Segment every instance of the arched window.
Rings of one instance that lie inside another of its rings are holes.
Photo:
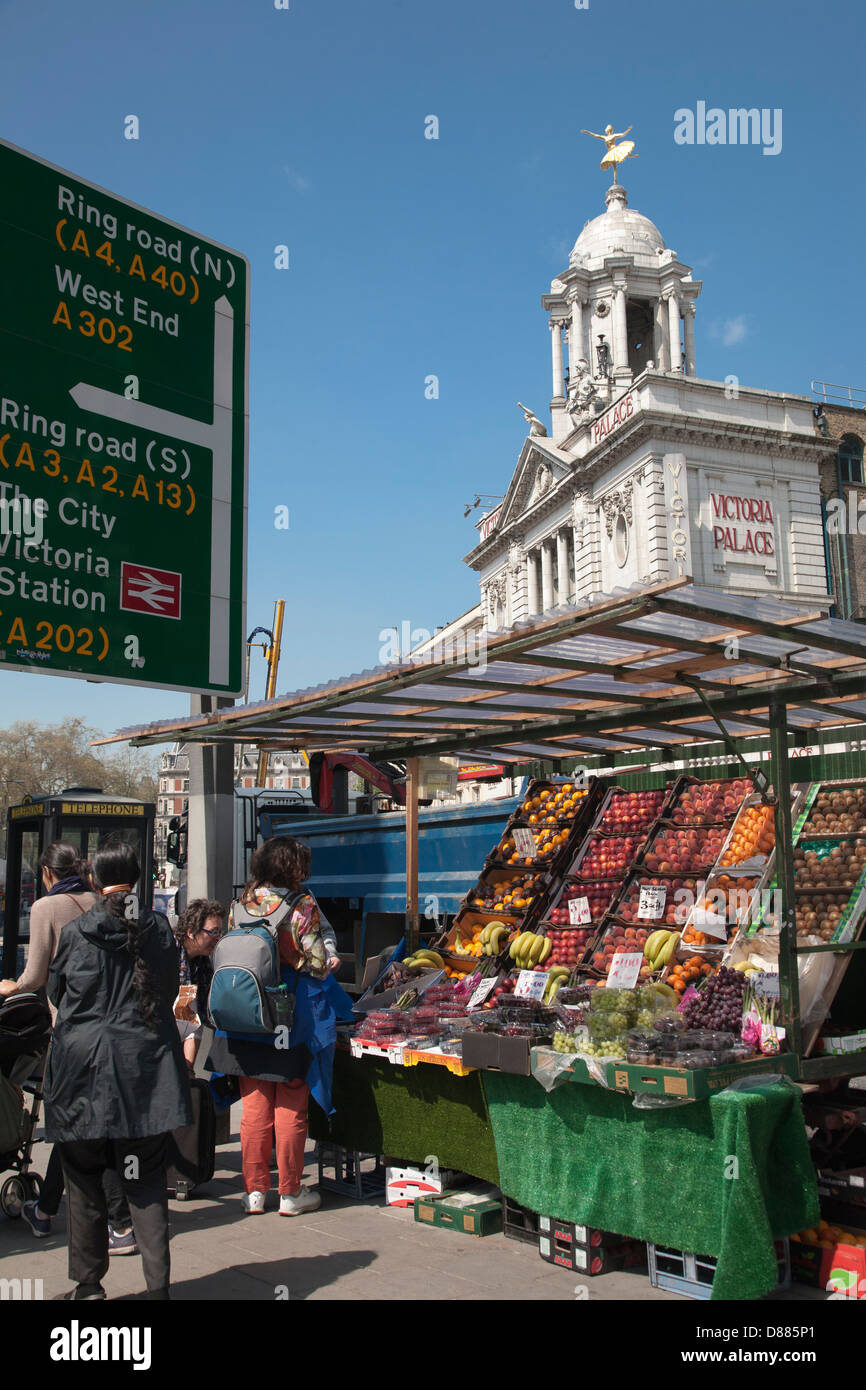
[[[840,479],[843,484],[848,483],[859,484],[864,482],[863,471],[863,443],[856,435],[847,434],[842,437],[837,455]]]

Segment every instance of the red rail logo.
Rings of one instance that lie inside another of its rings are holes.
[[[121,562],[121,589],[120,606],[122,610],[179,619],[181,615],[181,574],[149,566]]]

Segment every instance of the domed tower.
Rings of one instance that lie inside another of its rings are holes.
[[[568,269],[555,278],[541,303],[548,312],[552,339],[553,396],[551,407],[553,440],[560,443],[585,423],[586,416],[618,396],[648,367],[664,373],[695,376],[694,323],[695,303],[702,286],[669,247],[652,221],[629,207],[626,189],[616,181],[606,194],[606,212],[586,223],[571,252]]]

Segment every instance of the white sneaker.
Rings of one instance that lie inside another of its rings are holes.
[[[265,1210],[265,1204],[266,1194],[261,1191],[254,1191],[243,1195],[243,1207],[246,1214],[262,1214]]]
[[[292,1195],[286,1194],[280,1196],[279,1212],[280,1216],[292,1216],[316,1210],[321,1206],[321,1197],[319,1193],[301,1186],[297,1194]]]

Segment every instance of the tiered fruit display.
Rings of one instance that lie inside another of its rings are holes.
[[[585,897],[587,898],[592,921],[599,921],[609,907],[621,886],[619,881],[592,880],[587,882],[567,884],[564,888],[556,906],[548,912],[547,918],[554,926],[567,926],[571,924],[568,906],[569,901]]]
[[[706,913],[725,918],[728,927],[732,928],[745,923],[750,910],[751,894],[761,881],[758,877],[749,875],[735,876],[721,874],[708,885],[706,894],[700,895],[696,903],[696,913]],[[694,922],[690,922],[683,934],[683,945],[705,945],[724,946],[724,941],[716,935],[701,930]]]
[[[638,834],[654,822],[661,812],[666,793],[662,790],[657,791],[629,792],[615,793],[608,803],[597,828],[603,831],[624,835]]]
[[[616,915],[625,922],[637,926],[648,924],[648,931],[657,926],[678,927],[684,924],[698,891],[699,880],[692,878],[645,876],[641,875],[631,886],[624,901],[617,906]],[[644,887],[665,888],[664,906],[660,916],[653,918],[640,915],[640,890]]]
[[[595,880],[609,879],[621,876],[630,868],[641,844],[640,838],[636,836],[624,837],[593,837],[588,841],[586,852],[573,872],[579,873],[582,879]]]
[[[866,787],[852,787],[835,790],[829,789],[819,791],[811,809],[809,820],[803,830],[803,836],[840,835],[857,835],[866,832]]]
[[[757,804],[745,809],[737,822],[731,842],[721,862],[723,867],[729,867],[743,863],[755,857],[768,857],[775,847],[774,808],[768,805]]]
[[[537,874],[514,873],[496,883],[489,883],[482,880],[468,897],[467,905],[481,911],[511,915],[522,915],[533,903],[543,883],[543,875]]]
[[[670,818],[679,825],[704,825],[713,822],[732,821],[743,800],[753,790],[750,781],[744,777],[727,781],[716,781],[689,786],[680,797]]]
[[[714,827],[671,830],[666,828],[654,841],[644,860],[647,869],[654,873],[667,874],[694,873],[709,869],[715,864],[727,836],[726,827]]]
[[[824,889],[828,888],[853,889],[866,866],[866,839],[859,838],[855,840],[844,840],[833,846],[826,845],[817,850],[811,847],[795,848],[793,858],[796,884],[798,888]]]
[[[724,966],[709,976],[694,996],[683,1004],[682,1011],[688,1027],[727,1030],[739,1034],[742,1022],[744,996],[747,980],[744,973]],[[689,968],[702,972],[705,962],[693,957],[695,965]],[[681,993],[676,983],[671,980],[672,987]],[[697,983],[696,977],[686,983]]]

